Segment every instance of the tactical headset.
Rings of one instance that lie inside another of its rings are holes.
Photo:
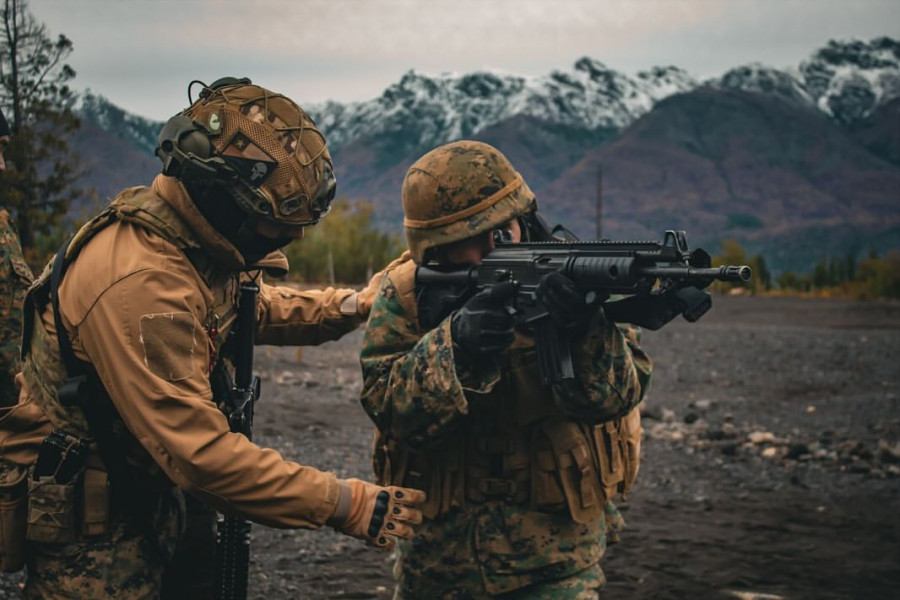
[[[238,175],[214,150],[209,137],[215,133],[182,113],[169,119],[158,135],[158,146],[154,152],[163,162],[162,174],[186,181],[197,182],[230,181],[239,179]],[[252,83],[249,78],[224,77],[217,80],[210,85],[204,87],[201,97],[207,97],[210,91],[229,85]],[[189,99],[191,106],[190,88],[196,81],[189,83]]]

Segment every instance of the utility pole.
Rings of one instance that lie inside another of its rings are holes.
[[[335,285],[334,259],[331,245],[330,242],[328,246],[327,259],[327,263],[329,283],[331,286]]]
[[[602,164],[598,164],[597,171],[596,205],[596,239],[602,239],[602,206],[603,184],[603,177]]]

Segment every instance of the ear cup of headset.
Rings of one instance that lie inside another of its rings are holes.
[[[159,144],[156,150],[156,154],[163,162],[163,174],[178,177],[182,174],[185,160],[190,160],[191,156],[203,160],[210,158],[213,153],[213,147],[205,130],[190,118],[184,115],[176,115],[168,120],[161,130],[158,138]]]

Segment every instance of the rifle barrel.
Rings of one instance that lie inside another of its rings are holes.
[[[688,280],[694,280],[713,279],[722,281],[745,282],[750,281],[753,271],[746,265],[737,266],[733,265],[724,265],[726,266],[708,268],[671,266],[652,267],[641,269],[641,273],[652,277]]]

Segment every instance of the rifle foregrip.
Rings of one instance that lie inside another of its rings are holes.
[[[631,257],[615,256],[574,256],[567,260],[562,270],[565,275],[579,286],[587,288],[600,288],[613,287],[623,281],[630,281],[634,279],[635,265],[635,259]]]

